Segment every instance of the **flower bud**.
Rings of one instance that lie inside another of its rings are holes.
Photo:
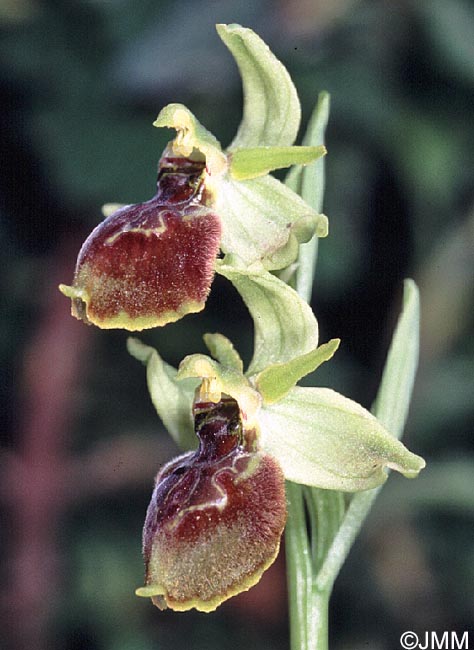
[[[195,431],[199,438],[199,448],[168,463],[159,473],[145,522],[143,542],[146,571],[146,586],[137,590],[137,595],[152,597],[153,603],[161,609],[168,607],[183,612],[192,608],[209,613],[225,600],[254,586],[276,557],[286,518],[286,506],[283,474],[276,460],[255,448],[254,432],[244,432],[239,407],[234,399],[223,395],[219,402],[197,401],[194,406]]]
[[[177,320],[186,314],[202,310],[213,278],[215,259],[218,252],[221,232],[220,219],[206,206],[204,185],[205,163],[185,158],[168,157],[166,150],[160,162],[156,195],[149,201],[120,208],[95,228],[82,246],[78,258],[72,287],[61,285],[62,292],[72,299],[72,314],[79,319],[102,328],[124,328],[128,330],[139,330],[162,325]]]

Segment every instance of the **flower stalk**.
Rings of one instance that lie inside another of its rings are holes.
[[[342,493],[325,491],[316,488],[310,489],[288,481],[287,486],[288,518],[285,535],[291,650],[326,650],[328,646],[328,614],[330,591],[317,589],[314,578],[330,541],[334,535],[344,508],[344,499]],[[288,175],[286,183],[319,212],[322,208],[324,191],[324,159],[303,169],[294,167]],[[316,266],[319,240],[315,237],[300,247],[296,274],[295,289],[304,301],[310,302]],[[305,144],[312,141],[322,142],[329,115],[329,95],[321,93],[306,133]],[[310,531],[307,526],[305,508],[309,514]]]
[[[347,504],[343,492],[307,487],[287,482],[288,518],[285,534],[288,588],[291,650],[328,650],[328,618],[329,602],[334,582],[381,487],[356,493]],[[394,335],[374,408],[374,414],[397,438],[401,437],[408,410],[418,359],[419,317],[419,301],[416,286],[411,280],[405,283],[404,308]],[[303,169],[293,168],[287,178],[287,183],[296,191],[316,210],[321,211],[324,186],[324,160],[320,160]],[[296,290],[303,299],[310,301],[317,258],[318,239],[314,238],[309,242],[301,245],[295,284]],[[329,99],[326,94],[322,93],[308,128],[305,145],[312,141],[322,142],[328,117]]]

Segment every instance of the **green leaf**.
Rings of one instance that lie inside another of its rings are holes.
[[[404,285],[403,311],[397,326],[389,351],[382,379],[373,410],[379,420],[400,439],[407,416],[418,363],[419,349],[419,327],[420,315],[419,292],[413,280],[406,279]]]
[[[206,333],[203,338],[205,343],[213,357],[223,365],[236,371],[242,373],[243,371],[243,362],[238,353],[229,339],[220,333]]]
[[[417,287],[413,281],[406,279],[404,289],[404,306],[394,334],[386,362],[374,412],[383,424],[398,437],[401,436],[407,413],[418,360],[419,320],[419,300]],[[371,507],[378,494],[379,489],[354,495],[319,573],[316,580],[316,588],[321,591],[330,590]],[[424,467],[424,462],[421,458],[420,466]]]
[[[286,178],[285,184],[300,195],[318,213],[322,211],[325,179],[325,160],[322,158],[304,167],[296,166],[291,169]],[[310,302],[318,248],[318,241],[314,237],[311,241],[301,244],[298,259],[298,266],[296,274],[296,289],[301,296]],[[324,143],[324,136],[329,116],[330,100],[328,93],[322,91],[319,95],[317,104],[310,119],[303,141],[303,145],[314,145]]]
[[[226,175],[220,182],[217,197],[216,210],[222,221],[222,234],[221,247],[223,251],[237,256],[246,267],[261,262],[268,269],[282,268],[293,262],[297,254],[298,244],[310,240],[314,233],[321,237],[327,236],[327,218],[314,211],[296,194],[273,177],[269,176],[243,181],[235,181]],[[288,254],[282,256],[281,251],[286,249]]]
[[[261,147],[242,149],[236,150],[232,155],[230,165],[230,176],[236,180],[242,180],[255,178],[266,174],[274,170],[287,167],[298,164],[305,165],[325,155],[326,151],[325,146],[319,146],[266,147]]]
[[[293,358],[312,351],[318,345],[318,326],[317,321],[309,305],[290,287],[268,272],[250,272],[219,263],[216,267],[217,272],[230,280],[240,294],[250,312],[254,322],[254,354],[246,374],[251,375],[257,374],[270,365],[289,362]]]
[[[285,363],[275,364],[266,368],[256,376],[255,381],[256,386],[263,398],[265,404],[270,404],[276,402],[286,395],[296,384],[301,378],[312,372],[324,362],[332,358],[340,343],[340,339],[334,339],[324,344],[308,353],[295,358]]]
[[[301,114],[299,100],[294,86],[286,69],[271,52],[266,44],[251,30],[235,24],[227,25],[220,24],[215,27],[219,35],[232,54],[238,66],[242,78],[244,97],[243,118],[235,138],[229,147],[230,151],[242,148],[261,146],[289,146],[293,144],[298,131]]]
[[[186,381],[177,381],[177,370],[163,361],[155,349],[134,338],[128,338],[127,343],[128,352],[147,367],[147,382],[152,402],[166,428],[179,447],[184,450],[195,448],[197,444],[197,439],[195,435],[192,414],[192,406],[195,389],[199,382],[194,379]]]
[[[296,166],[291,169],[286,177],[285,184],[300,195],[312,208],[318,212],[322,210],[323,205],[324,185],[325,180],[324,176],[324,159],[320,157],[319,159],[304,167],[300,166]],[[328,121],[330,106],[330,95],[326,92],[321,92],[318,97],[318,101],[310,118],[306,132],[303,141],[303,145],[311,147],[318,145],[324,147],[325,133]]]
[[[223,173],[227,167],[227,159],[221,148],[217,139],[201,125],[192,113],[182,104],[173,103],[168,105],[161,110],[153,125],[157,127],[167,127],[175,129],[177,133],[176,137],[170,144],[172,154],[186,158],[205,159],[208,173],[214,175]]]
[[[359,491],[375,487],[383,483],[387,477],[384,467],[395,469],[410,478],[416,476],[425,464],[423,459],[408,451],[401,443],[388,433],[375,417],[357,403],[329,389],[294,387],[287,396],[277,403],[263,407],[259,415],[262,434],[262,448],[278,459],[288,480],[316,487],[348,491]]]
[[[202,400],[204,395],[207,400],[217,402],[221,399],[221,394],[226,394],[234,398],[238,403],[244,419],[249,426],[253,424],[255,416],[261,405],[261,397],[250,385],[248,381],[241,372],[223,366],[218,362],[203,354],[193,354],[184,358],[179,367],[177,379],[200,378],[206,380],[200,388]]]

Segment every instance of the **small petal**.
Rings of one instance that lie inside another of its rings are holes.
[[[269,366],[255,377],[256,388],[262,396],[264,403],[269,404],[280,400],[292,389],[301,378],[314,371],[323,363],[332,358],[340,343],[340,339],[332,339],[331,341],[318,347],[306,354],[296,357],[285,363],[274,364]]]
[[[241,149],[236,150],[231,156],[230,173],[231,177],[236,180],[246,180],[259,177],[265,175],[274,170],[289,167],[293,165],[306,165],[316,160],[326,154],[326,148],[322,145],[318,146],[265,147]]]

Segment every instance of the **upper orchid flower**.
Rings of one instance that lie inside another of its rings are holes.
[[[177,137],[165,149],[159,164],[157,194],[147,202],[124,206],[110,213],[111,207],[105,207],[107,218],[95,228],[83,245],[78,257],[72,286],[61,285],[62,292],[72,299],[72,314],[78,318],[103,328],[122,328],[133,331],[162,325],[203,309],[210,288],[219,249],[225,254],[227,263],[242,268],[282,269],[295,261],[300,243],[308,241],[314,235],[327,235],[327,218],[311,209],[297,194],[268,174],[271,170],[310,162],[325,154],[324,146],[293,146],[300,122],[300,106],[296,91],[286,70],[255,33],[237,25],[218,25],[218,33],[233,55],[241,72],[244,88],[244,109],[242,122],[235,138],[225,152],[214,136],[207,131],[185,107],[179,104],[170,104],[160,112],[154,126],[175,128]]]

